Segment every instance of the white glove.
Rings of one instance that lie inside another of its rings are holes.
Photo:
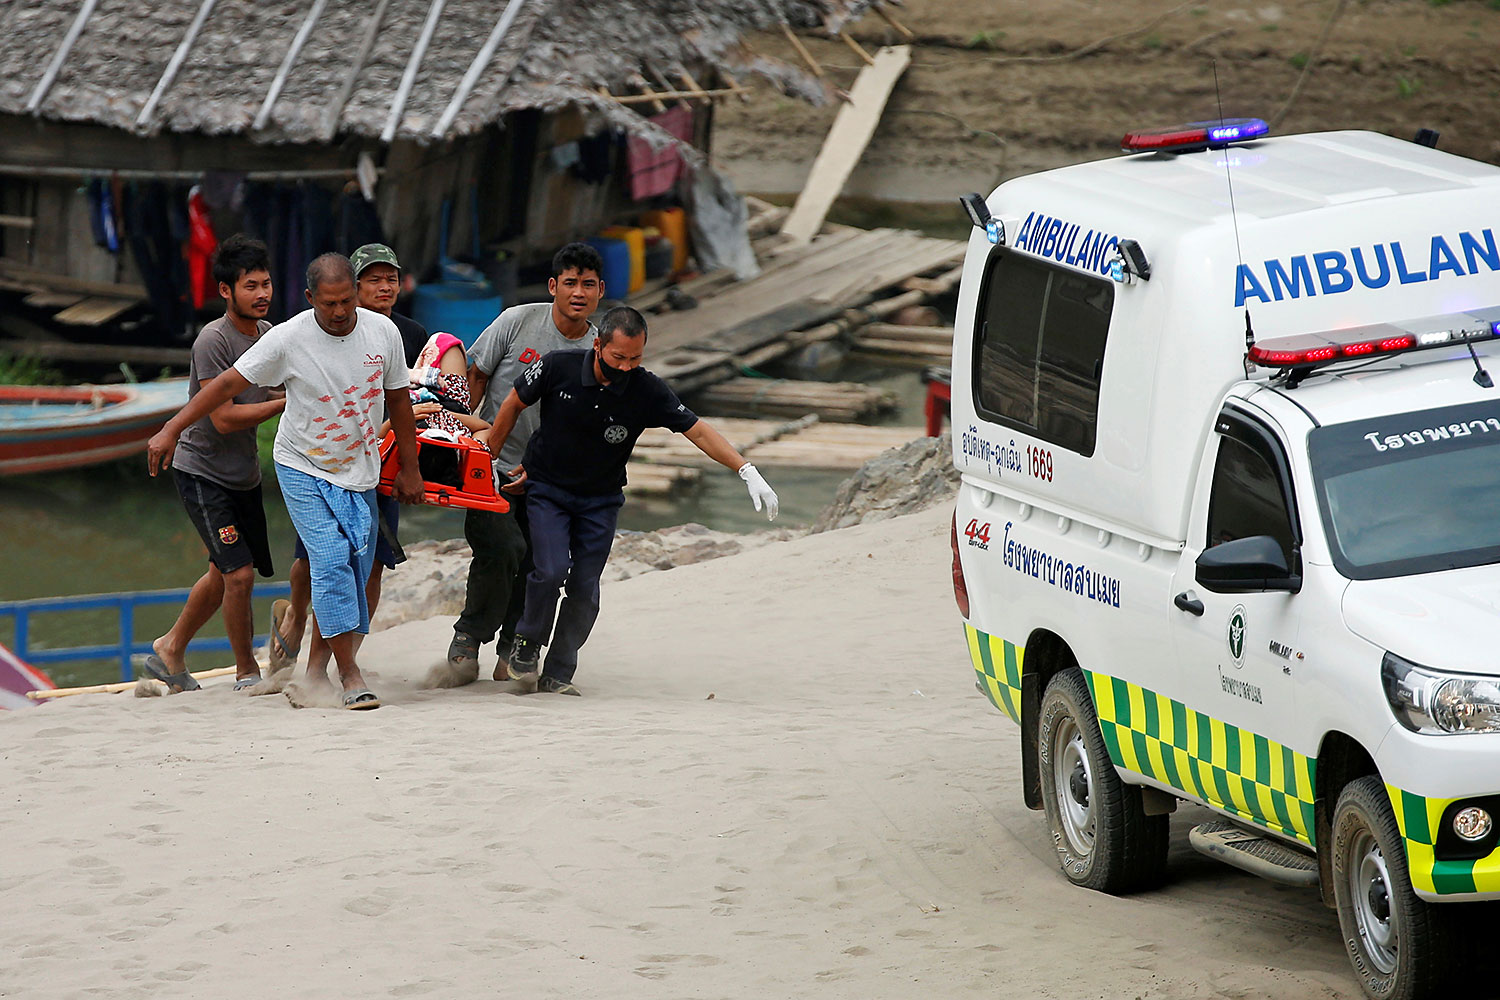
[[[756,511],[761,511],[764,504],[768,520],[774,520],[779,510],[779,501],[775,492],[761,475],[753,464],[747,462],[737,470],[741,479],[745,482]]]

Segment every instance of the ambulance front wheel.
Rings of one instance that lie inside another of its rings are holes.
[[[1338,798],[1332,823],[1332,869],[1337,910],[1345,947],[1366,995],[1377,1000],[1414,1000],[1446,994],[1447,980],[1460,971],[1460,920],[1474,917],[1472,905],[1424,903],[1412,890],[1404,846],[1386,790],[1378,776],[1368,776],[1347,784]]]
[[[1054,676],[1044,691],[1038,717],[1038,743],[1043,805],[1063,873],[1075,884],[1115,895],[1156,885],[1164,875],[1168,841],[1168,817],[1145,815],[1140,788],[1123,783],[1111,763],[1083,672],[1074,666]]]

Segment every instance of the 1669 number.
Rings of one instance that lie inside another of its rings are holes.
[[[1050,450],[1034,446],[1027,446],[1026,451],[1029,474],[1036,479],[1051,482],[1053,478],[1053,457]]]

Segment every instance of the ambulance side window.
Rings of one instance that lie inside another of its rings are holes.
[[[1112,283],[998,248],[988,262],[977,331],[974,395],[980,415],[1089,457],[1095,445],[1099,389],[1105,343],[1114,295]]]
[[[1220,440],[1209,502],[1206,548],[1237,539],[1259,535],[1269,535],[1280,543],[1288,566],[1296,566],[1293,553],[1296,542],[1283,484],[1275,467],[1259,444],[1253,445],[1235,436],[1225,435]]]

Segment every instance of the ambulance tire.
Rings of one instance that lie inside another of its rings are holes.
[[[1168,815],[1145,815],[1140,787],[1125,784],[1115,770],[1102,737],[1092,699],[1081,671],[1074,666],[1055,675],[1045,688],[1038,715],[1038,745],[1043,804],[1054,845],[1064,874],[1075,884],[1111,894],[1123,894],[1159,885],[1165,873],[1169,830]]]
[[[1465,971],[1465,936],[1460,926],[1474,916],[1474,907],[1457,904],[1428,904],[1415,895],[1411,885],[1404,844],[1386,791],[1379,776],[1368,776],[1347,784],[1338,798],[1332,822],[1332,868],[1337,912],[1346,950],[1366,995],[1377,1000],[1410,1000],[1447,995],[1450,976]]]

